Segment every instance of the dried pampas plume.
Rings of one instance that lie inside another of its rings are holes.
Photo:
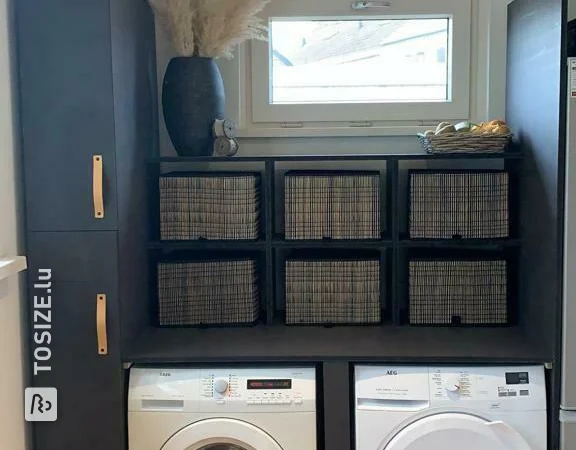
[[[175,49],[180,56],[196,56],[216,58],[221,57],[230,58],[236,45],[248,40],[255,39],[266,40],[267,28],[257,14],[261,12],[270,0],[149,0],[157,18],[169,35]]]

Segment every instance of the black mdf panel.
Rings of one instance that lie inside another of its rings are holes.
[[[148,197],[146,159],[157,151],[156,63],[154,17],[146,1],[140,0],[115,0],[110,3],[111,23],[112,63],[114,90],[115,133],[117,182],[118,218],[119,232],[118,236],[119,256],[118,268],[122,316],[122,339],[126,340],[134,337],[149,321],[149,311],[144,300],[148,298],[147,229],[150,220],[147,211]]]
[[[58,420],[54,422],[35,423],[33,432],[34,450],[88,449],[93,450],[123,450],[125,441],[124,418],[125,410],[123,398],[123,376],[118,343],[119,332],[118,328],[117,295],[115,284],[111,283],[55,282],[51,285],[52,307],[52,340],[50,346],[52,353],[50,361],[51,371],[40,371],[38,375],[31,375],[32,385],[36,387],[54,387],[58,389]],[[96,296],[101,293],[107,294],[108,355],[98,355],[96,331]],[[31,342],[32,352],[36,346]]]
[[[521,179],[520,232],[523,240],[521,264],[522,291],[521,322],[532,338],[542,343],[552,358],[557,330],[555,321],[557,309],[560,305],[559,267],[560,255],[560,239],[558,232],[560,153],[559,149],[561,100],[564,91],[561,81],[564,65],[561,60],[562,26],[562,4],[560,0],[516,0],[509,7],[508,40],[507,120],[510,124],[525,155]]]
[[[26,195],[27,227],[34,231],[103,230],[116,229],[116,171],[114,157],[114,109],[112,99],[112,74],[110,50],[110,19],[108,1],[78,0],[16,0],[21,123]],[[93,155],[102,155],[104,167],[104,187],[105,217],[99,220],[94,217],[92,189]]]
[[[508,47],[507,118],[525,158],[520,176],[521,185],[520,230],[522,241],[520,269],[521,286],[519,312],[520,322],[530,340],[539,344],[555,367],[550,379],[556,381],[549,384],[549,449],[559,448],[558,412],[559,399],[560,335],[562,237],[560,233],[563,216],[563,181],[565,145],[565,104],[566,92],[564,28],[566,2],[559,0],[515,0],[508,8]]]
[[[50,269],[53,281],[87,281],[101,280],[114,281],[118,279],[118,233],[113,231],[106,232],[32,232],[28,234],[28,253],[29,273],[32,277],[37,275],[39,269]]]
[[[348,361],[325,361],[323,365],[324,421],[324,450],[351,450],[351,415],[350,390],[351,386],[350,377],[350,367]]]

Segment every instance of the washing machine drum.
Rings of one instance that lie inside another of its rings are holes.
[[[382,450],[429,450],[433,449],[452,450],[530,450],[530,447],[521,435],[513,428],[503,422],[492,422],[473,415],[461,413],[441,413],[419,419],[409,424],[403,428],[383,445]]]
[[[239,420],[223,418],[216,418],[198,421],[185,427],[176,433],[162,446],[161,450],[283,450],[269,434],[252,424]]]

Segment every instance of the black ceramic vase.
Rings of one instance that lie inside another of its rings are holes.
[[[213,143],[212,126],[215,119],[220,119],[224,117],[225,102],[225,92],[222,78],[219,68],[213,59],[200,57],[176,57],[171,60],[167,68],[164,79],[162,100],[164,117],[168,133],[177,152],[181,156],[211,156],[213,151]]]

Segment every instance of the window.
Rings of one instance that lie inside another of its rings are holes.
[[[270,25],[270,48],[272,55],[270,82],[270,104],[333,104],[419,102],[445,102],[450,101],[447,58],[439,61],[438,52],[447,53],[449,46],[449,19],[423,19],[315,20],[271,20]]]
[[[286,1],[274,0],[266,10],[270,31],[269,42],[252,43],[251,88],[251,119],[252,123],[359,122],[395,122],[469,119],[470,113],[471,0],[438,0],[434,2],[407,0],[391,2],[370,2],[378,7],[357,10],[351,7],[352,2],[341,0],[298,0]]]

